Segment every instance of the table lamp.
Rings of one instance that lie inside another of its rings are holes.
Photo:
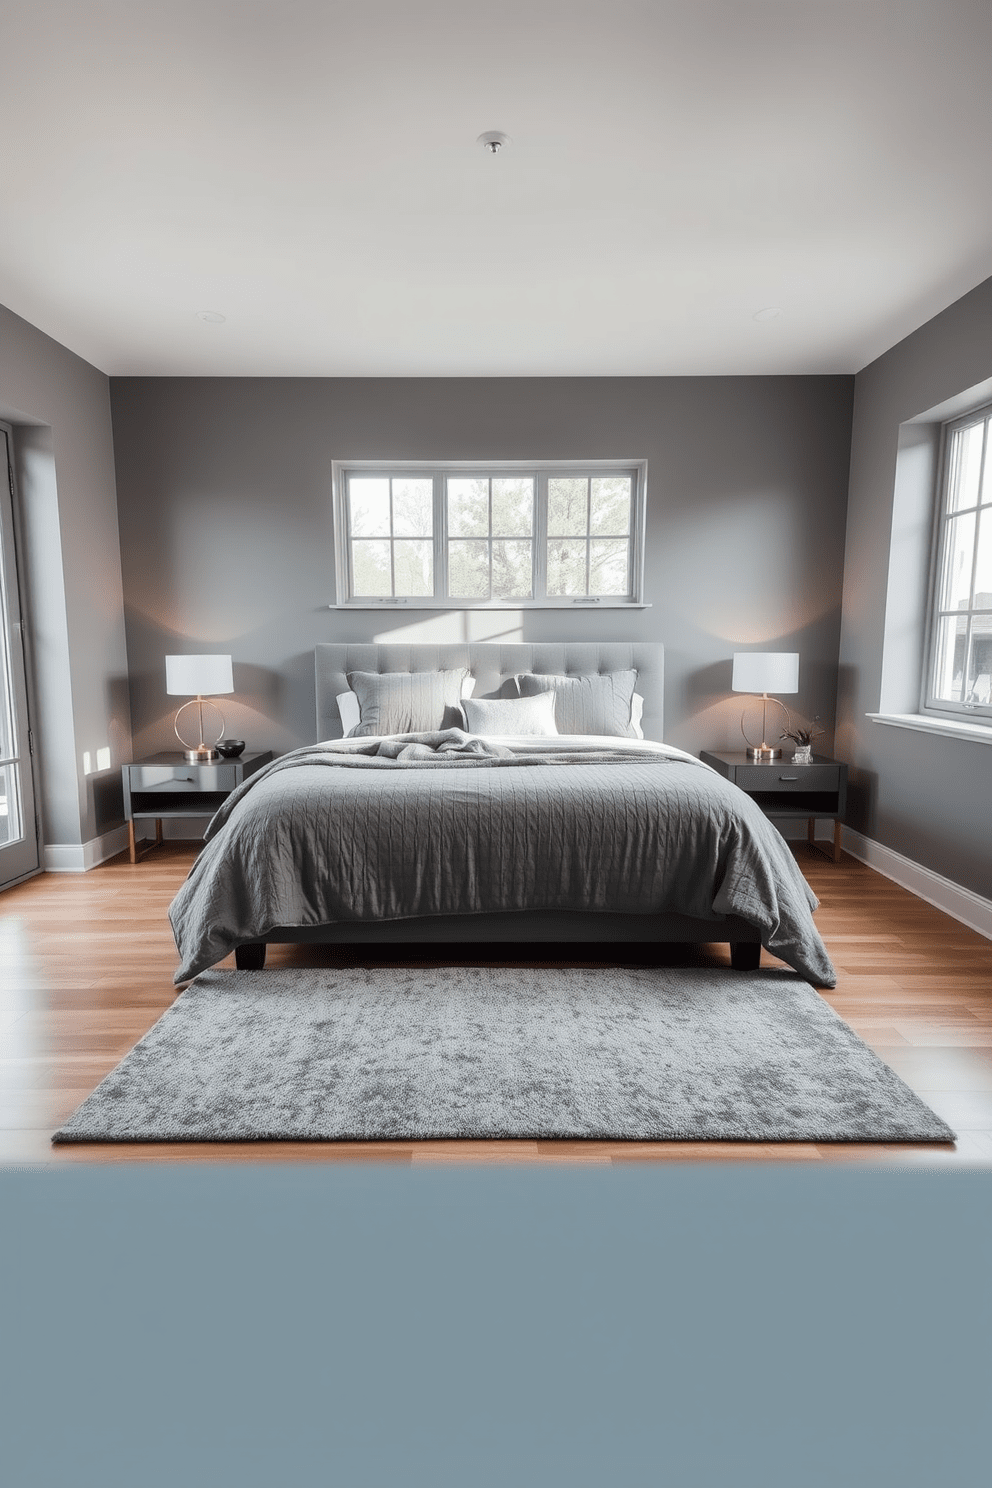
[[[228,694],[233,692],[232,659],[230,655],[166,655],[167,692],[171,695],[188,695],[192,700],[181,706],[176,714],[174,726],[177,738],[184,747],[185,759],[192,764],[221,758],[214,745],[223,737],[225,727],[223,717],[218,706],[208,702],[221,719],[220,731],[212,743],[205,743],[203,729],[203,708],[205,698],[209,695]],[[179,721],[186,709],[195,706],[198,710],[199,743],[195,745],[186,740],[180,732]]]
[[[762,699],[762,743],[753,745],[745,732],[743,712],[741,720],[741,730],[748,744],[747,757],[754,760],[771,760],[779,758],[782,753],[781,747],[769,745],[765,737],[767,731],[766,718],[768,701],[778,701],[768,697],[770,693],[794,694],[798,691],[799,653],[750,652],[733,654],[732,689],[737,692],[760,694]]]

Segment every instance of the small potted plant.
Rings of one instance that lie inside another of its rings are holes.
[[[781,733],[780,738],[790,740],[796,745],[792,760],[793,764],[812,764],[812,746],[814,739],[823,735],[823,730],[817,729],[814,725],[792,727]]]

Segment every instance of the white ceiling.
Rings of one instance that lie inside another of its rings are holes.
[[[0,301],[110,374],[265,375],[614,375],[854,372],[992,272],[992,0],[361,0],[4,0],[0,12]],[[494,159],[475,143],[485,130],[505,130],[512,140]],[[199,320],[200,311],[222,312],[223,325]]]

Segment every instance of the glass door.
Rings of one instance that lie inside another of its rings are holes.
[[[39,856],[23,642],[13,526],[13,457],[10,428],[0,424],[0,889],[39,869]]]

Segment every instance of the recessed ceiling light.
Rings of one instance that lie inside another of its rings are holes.
[[[226,322],[226,316],[220,312],[208,310],[197,312],[197,318],[204,322],[212,324],[220,324]]]
[[[771,320],[781,317],[784,311],[779,307],[766,307],[755,312],[752,318],[758,322]]]
[[[497,155],[502,146],[510,142],[510,137],[502,131],[487,131],[478,137],[477,142],[490,154]]]

